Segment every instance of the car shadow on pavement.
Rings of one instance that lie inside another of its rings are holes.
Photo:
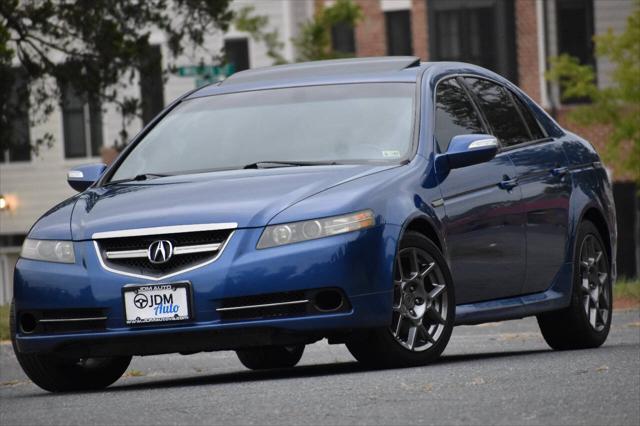
[[[354,374],[386,370],[382,368],[373,368],[364,366],[355,361],[340,362],[308,365],[285,369],[254,371],[249,370],[199,376],[164,378],[154,380],[149,376],[144,382],[130,383],[119,381],[105,389],[93,391],[69,392],[59,394],[37,393],[30,396],[36,397],[52,397],[58,395],[84,394],[96,392],[115,392],[159,389],[177,387],[212,385],[222,385],[236,383],[276,380],[350,374]],[[492,359],[536,355],[553,352],[550,348],[529,350],[509,351],[443,355],[437,362],[424,366],[403,368],[437,368],[448,364]]]
[[[191,386],[214,385],[221,385],[234,383],[251,382],[300,378],[309,378],[324,376],[365,373],[382,369],[364,367],[355,361],[307,365],[286,369],[255,371],[238,371],[226,373],[186,377],[182,378],[176,377],[167,379],[161,378],[155,380],[148,378],[143,382],[135,383],[119,382],[106,389],[98,392],[117,392]],[[413,368],[437,368],[451,363],[472,362],[496,358],[503,358],[534,355],[551,352],[550,348],[549,349],[528,350],[461,354],[443,355],[439,361],[433,364]],[[37,394],[43,396],[52,394]]]

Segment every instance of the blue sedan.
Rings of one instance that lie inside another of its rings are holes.
[[[241,362],[250,369],[294,367],[307,345],[322,339],[346,345],[357,360],[371,366],[413,366],[435,361],[447,345],[454,326],[535,316],[550,347],[561,350],[601,346],[608,334],[612,315],[612,287],[616,274],[616,221],[611,186],[598,154],[587,141],[561,127],[517,87],[491,71],[464,63],[423,63],[413,56],[325,61],[242,71],[220,83],[191,91],[171,104],[132,141],[111,166],[89,165],[70,170],[67,182],[80,193],[51,209],[31,228],[15,270],[15,299],[11,311],[12,344],[25,373],[41,388],[55,392],[105,387],[119,379],[133,356],[235,349]]]

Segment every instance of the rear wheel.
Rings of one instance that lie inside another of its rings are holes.
[[[612,286],[609,261],[601,235],[595,225],[589,221],[584,221],[578,228],[576,250],[574,261],[574,271],[571,303],[569,307],[560,311],[546,313],[538,315],[538,322],[545,341],[554,349],[560,350],[590,348],[598,347],[603,344],[609,334],[612,312]]]
[[[239,350],[236,353],[241,363],[246,367],[253,370],[284,368],[290,368],[295,366],[300,361],[306,345],[296,345],[294,346],[278,346],[262,347]]]
[[[409,231],[402,239],[395,263],[394,276],[393,308],[391,326],[368,331],[347,343],[348,349],[358,361],[366,365],[377,366],[404,366],[423,365],[438,358],[448,343],[452,331],[455,314],[454,288],[448,266],[439,249],[428,239],[421,234]]]
[[[54,392],[103,389],[118,380],[126,370],[130,363],[132,357],[88,358],[68,358],[53,354],[26,354],[18,352],[15,337],[15,324],[14,305],[12,302],[10,314],[10,326],[13,348],[19,363],[27,376],[38,386],[47,391]]]

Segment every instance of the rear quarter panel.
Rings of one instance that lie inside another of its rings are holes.
[[[603,239],[609,239],[611,250],[611,257],[613,278],[615,279],[616,271],[615,267],[617,232],[615,206],[611,184],[606,170],[597,152],[589,142],[575,134],[568,132],[561,139],[568,161],[568,165],[570,169],[573,187],[571,196],[570,239],[571,244],[567,244],[567,260],[572,259],[577,229],[585,214],[589,209],[594,208],[600,212],[607,223],[608,235],[602,235]]]

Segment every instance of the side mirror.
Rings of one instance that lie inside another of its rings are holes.
[[[489,161],[494,158],[498,151],[498,141],[494,136],[485,134],[469,134],[465,135],[459,135],[452,138],[445,156],[451,169],[461,168]]]
[[[67,176],[68,183],[75,191],[81,192],[85,190],[98,180],[105,170],[107,165],[101,164],[94,164],[79,166],[68,171]]]

